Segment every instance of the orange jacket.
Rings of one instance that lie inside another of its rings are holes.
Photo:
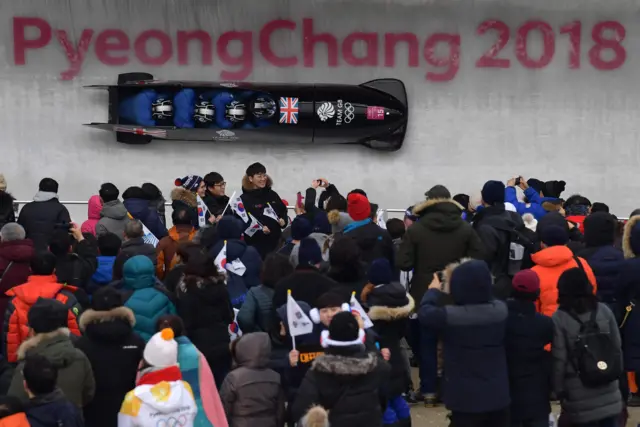
[[[30,424],[24,412],[20,412],[0,419],[0,427],[30,427]]]
[[[157,257],[156,276],[161,280],[163,280],[168,272],[177,264],[176,253],[180,244],[191,241],[194,237],[196,233],[196,229],[189,225],[177,225],[168,230],[168,235],[160,240],[156,249]]]
[[[39,298],[57,299],[69,308],[68,321],[68,329],[75,335],[81,335],[77,322],[77,317],[80,313],[80,306],[74,294],[76,288],[58,283],[55,275],[49,276],[29,276],[26,283],[12,288],[6,292],[7,296],[12,297],[8,305],[5,313],[2,346],[8,362],[13,363],[18,361],[17,352],[20,345],[28,338],[29,328],[27,315],[30,308]]]
[[[532,255],[532,260],[536,265],[531,269],[538,274],[540,281],[540,296],[536,304],[538,312],[550,317],[554,314],[558,307],[558,281],[563,272],[572,268],[578,267],[572,251],[567,246],[553,246],[542,250]],[[589,280],[593,286],[593,292],[596,293],[597,289],[597,285],[595,277],[591,268],[584,259],[579,258]]]

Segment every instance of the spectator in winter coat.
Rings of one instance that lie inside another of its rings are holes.
[[[542,231],[547,227],[553,225],[564,229],[569,234],[569,241],[566,245],[575,255],[584,249],[584,236],[573,222],[568,221],[560,212],[550,212],[540,220],[539,220],[536,228],[537,238],[536,247],[534,251],[535,252],[539,251]]]
[[[339,237],[332,245],[329,252],[329,260],[330,264],[327,276],[337,283],[337,290],[348,299],[355,290],[357,298],[359,298],[364,287],[368,282],[366,265],[362,262],[361,255],[361,251],[355,240],[343,237]]]
[[[173,269],[169,271],[164,280],[163,283],[168,292],[174,295],[178,286],[184,280],[184,271],[191,255],[206,252],[202,246],[191,241],[179,245],[176,254],[176,264]]]
[[[176,188],[173,189],[170,196],[172,201],[172,209],[175,210],[183,209],[187,211],[190,223],[195,229],[199,229],[198,212],[198,207],[197,196],[204,197],[206,190],[206,186],[201,176],[189,175],[183,178],[177,178],[175,181]]]
[[[292,405],[292,420],[300,421],[302,425],[326,425],[327,419],[332,427],[356,426],[382,426],[383,409],[387,404],[388,395],[382,391],[388,377],[388,365],[372,353],[366,353],[363,342],[365,333],[359,326],[354,316],[349,312],[335,314],[328,330],[323,332],[322,340],[326,353],[316,358],[311,369],[307,373]],[[318,422],[320,417],[324,424]]]
[[[165,205],[166,201],[161,191],[155,184],[151,183],[144,183],[141,187],[143,191],[147,194],[147,197],[150,202],[150,206],[155,209],[162,223],[166,226]]]
[[[10,363],[15,363],[18,359],[19,346],[28,339],[30,323],[28,319],[28,314],[31,308],[40,298],[55,299],[67,306],[67,321],[65,325],[74,335],[80,335],[76,319],[80,313],[81,308],[75,295],[76,288],[58,283],[55,274],[55,258],[52,254],[45,252],[40,252],[31,260],[31,268],[32,274],[25,283],[15,287],[5,293],[11,298],[8,304],[4,316],[4,323],[2,345],[2,353]]]
[[[575,224],[581,233],[584,233],[584,222],[591,210],[591,202],[586,198],[580,195],[573,195],[566,200],[563,207],[566,213],[566,217],[567,221],[570,221]]]
[[[572,356],[581,327],[579,321],[585,323],[594,319],[600,331],[609,334],[613,348],[608,349],[622,360],[620,335],[615,317],[606,305],[598,302],[591,284],[581,268],[571,268],[563,273],[558,282],[558,309],[553,315],[555,333],[552,346],[553,366],[553,388],[561,403],[562,411],[561,418],[567,417],[571,425],[616,426],[618,418],[623,409],[623,404],[617,379],[602,386],[585,386],[574,367],[575,360]]]
[[[599,212],[589,215],[584,222],[584,229],[585,249],[579,252],[579,256],[585,259],[592,269],[596,279],[597,285],[597,294],[601,301],[607,304],[611,307],[615,302],[615,286],[616,280],[624,260],[623,252],[619,249],[614,247],[614,243],[617,229],[617,220],[611,214],[604,212]]]
[[[156,248],[157,260],[156,274],[159,279],[163,280],[171,269],[176,265],[177,261],[176,253],[180,244],[191,241],[195,235],[196,230],[193,226],[187,209],[180,207],[172,211],[172,221],[174,226],[169,229],[169,234],[160,240]]]
[[[16,220],[15,215],[14,204],[15,200],[10,193],[6,192],[7,188],[7,184],[4,176],[0,173],[0,228],[2,228],[5,224],[17,221]]]
[[[285,401],[280,375],[267,367],[271,350],[271,345],[268,334],[261,332],[257,332],[244,335],[232,343],[231,352],[235,363],[235,367],[224,380],[220,393],[227,418],[233,427],[250,427],[254,426],[275,427],[284,427]]]
[[[125,396],[135,385],[136,374],[145,344],[144,340],[134,333],[135,317],[131,309],[124,307],[122,295],[112,287],[102,287],[93,295],[91,308],[83,313],[79,321],[83,335],[75,344],[88,358],[94,374],[96,389],[93,401],[83,408],[85,422],[89,427],[109,427],[117,425],[117,412]]]
[[[24,228],[20,225],[16,223],[9,223],[0,228],[0,313],[4,314],[10,298],[4,293],[12,288],[26,282],[31,271],[30,266],[31,260],[35,254],[33,243],[31,240],[25,238],[26,234]]]
[[[212,258],[206,254],[195,254],[190,256],[185,271],[185,277],[176,290],[177,314],[183,319],[188,338],[204,355],[213,371],[217,386],[220,386],[231,366],[231,357],[229,351],[229,338],[228,327],[233,321],[234,317],[224,280],[218,273]]]
[[[31,427],[56,427],[60,426],[71,427],[84,427],[81,411],[69,400],[62,389],[58,388],[60,375],[65,375],[64,371],[60,371],[57,365],[45,356],[34,355],[28,357],[23,367],[24,390],[28,396],[29,402],[26,412],[28,423]]]
[[[342,233],[347,226],[354,222],[350,215],[346,211],[346,205],[345,207],[345,211],[340,211],[336,209],[332,210],[328,212],[327,217],[332,229],[332,234]]]
[[[293,298],[297,301],[303,301],[315,308],[317,298],[328,291],[337,286],[336,282],[320,273],[318,269],[322,259],[320,249],[315,240],[308,238],[302,240],[300,244],[299,257],[299,264],[296,268],[294,273],[280,280],[276,285],[273,300],[273,306],[278,308],[285,304],[287,300],[287,291],[291,290]]]
[[[121,239],[113,233],[108,232],[99,236],[98,239],[98,247],[100,255],[97,258],[97,267],[89,282],[86,290],[89,295],[91,295],[100,288],[110,284],[113,280],[113,266],[115,263],[116,258],[120,251],[122,243]]]
[[[63,230],[56,230],[51,237],[49,244],[49,251],[55,255],[56,259],[56,274],[58,282],[77,287],[85,291],[92,276],[96,270],[97,262],[98,249],[95,243],[95,239],[90,240],[85,238],[75,223],[69,231]]]
[[[512,204],[516,207],[518,215],[532,214],[535,219],[538,220],[547,214],[547,210],[543,207],[544,202],[556,200],[554,197],[545,197],[546,192],[545,183],[535,179],[526,180],[521,176],[519,185],[524,193],[527,203],[521,202],[517,199],[516,184],[516,179],[510,180],[505,192],[505,201]]]
[[[99,195],[94,195],[89,199],[88,204],[88,219],[82,223],[81,228],[81,233],[89,233],[96,236],[96,228],[97,224],[101,217],[100,215],[103,206],[102,201]]]
[[[240,328],[244,333],[259,332],[269,332],[273,326],[275,320],[274,315],[275,311],[272,304],[273,300],[275,286],[280,280],[292,274],[294,270],[287,257],[278,253],[273,253],[268,255],[262,267],[261,280],[263,284],[250,288],[244,303],[238,313],[236,319]]]
[[[0,427],[31,427],[25,413],[25,404],[19,399],[13,396],[2,395],[0,398]]]
[[[299,244],[301,240],[308,237],[313,231],[313,227],[310,221],[300,215],[292,221],[291,226],[291,239],[277,252],[288,257],[290,256],[295,246]]]
[[[146,243],[143,237],[143,229],[142,222],[135,220],[127,223],[125,227],[125,237],[119,253],[114,263],[113,270],[113,279],[116,280],[123,278],[123,265],[132,257],[141,255],[149,258],[154,266],[155,271],[157,263],[157,256],[156,249],[153,245]]]
[[[409,317],[413,311],[415,306],[413,299],[400,284],[391,284],[392,272],[391,267],[386,259],[374,260],[369,270],[369,276],[370,282],[362,293],[362,301],[369,306],[368,314],[374,325],[373,328],[378,338],[379,346],[383,354],[389,353],[391,369],[390,382],[388,386],[389,399],[383,417],[383,425],[391,425],[398,423],[402,425],[410,425],[410,410],[402,395],[410,385],[410,374],[407,370],[401,346],[401,341],[408,327]]]
[[[67,323],[68,309],[60,302],[55,300],[40,298],[28,312],[28,322],[33,335],[21,344],[18,353],[18,366],[14,373],[8,394],[24,399],[28,396],[23,387],[25,359],[33,355],[45,357],[58,371],[57,385],[68,399],[80,408],[85,407],[94,399],[95,385],[94,376],[91,365],[85,354],[80,350],[75,348],[69,336],[69,331],[66,327]]]
[[[211,369],[204,356],[189,339],[184,333],[184,324],[179,316],[168,315],[159,319],[158,324],[159,331],[168,328],[172,329],[175,339],[178,344],[178,364],[184,381],[188,383],[191,387],[198,411],[193,426],[202,426],[227,427],[228,425],[225,413]]]
[[[441,330],[444,349],[445,380],[444,403],[452,413],[451,422],[457,426],[508,427],[510,398],[505,345],[505,337],[508,310],[504,302],[492,299],[492,276],[485,262],[472,260],[463,260],[460,264],[447,267],[444,274],[445,282],[449,284],[450,292],[454,305],[442,306],[445,295],[441,290],[442,286],[436,274],[422,301],[419,311],[420,321],[424,326]]]
[[[167,230],[165,225],[160,218],[157,210],[155,206],[151,206],[149,199],[149,195],[139,187],[129,187],[123,194],[124,205],[130,215],[134,218],[142,222],[147,228],[157,239],[161,239],[167,235]]]
[[[136,320],[134,330],[138,334],[147,342],[155,332],[156,322],[161,316],[169,314],[176,314],[176,308],[164,290],[156,287],[155,269],[148,257],[140,255],[130,258],[124,265],[122,287],[126,299],[125,306],[133,311]]]
[[[96,226],[96,237],[108,233],[113,233],[123,240],[124,238],[125,225],[132,220],[128,216],[127,209],[122,202],[118,199],[119,191],[117,187],[111,183],[103,183],[100,189],[99,194],[103,204],[100,213],[100,218]]]
[[[540,292],[540,281],[536,273],[530,270],[522,270],[513,278],[513,285],[512,298],[507,301],[508,311],[506,339],[507,360],[509,371],[511,402],[511,426],[525,427],[548,426],[550,409],[549,399],[551,388],[551,354],[544,349],[553,339],[554,330],[553,321],[548,317],[535,312],[535,304]]]
[[[252,236],[247,236],[247,243],[257,249],[262,259],[264,259],[268,253],[275,251],[279,243],[282,230],[288,225],[287,207],[282,201],[279,195],[272,189],[273,181],[267,174],[266,168],[261,163],[254,163],[248,167],[242,181],[242,199],[246,211],[259,221],[264,226],[262,231],[258,231]],[[278,219],[275,219],[269,215],[269,207],[274,211]]]
[[[543,228],[541,235],[543,249],[532,255],[532,259],[536,265],[532,269],[540,277],[540,297],[536,304],[538,312],[551,317],[558,307],[558,281],[563,272],[570,269],[578,266],[577,260],[579,260],[587,275],[593,287],[595,294],[597,287],[595,277],[591,268],[585,260],[581,258],[576,258],[571,251],[566,245],[569,240],[566,230],[554,225]]]
[[[183,379],[178,362],[178,344],[174,338],[173,329],[167,328],[153,335],[144,349],[140,375],[137,382],[136,388],[129,392],[124,399],[118,415],[118,427],[139,427],[155,425],[162,420],[178,420],[175,424],[182,422],[182,426],[193,426],[197,413],[197,408],[191,385]]]
[[[226,253],[227,265],[226,269],[227,279],[227,286],[232,305],[239,308],[245,300],[247,291],[253,287],[257,286],[261,283],[260,278],[262,260],[256,248],[250,246],[241,239],[244,227],[245,226],[240,219],[230,216],[225,215],[218,223],[217,228],[219,239],[209,252],[212,259],[216,258],[226,245]],[[232,268],[234,260],[238,260],[245,266],[245,271],[241,274],[236,274]]]
[[[229,197],[225,194],[226,184],[222,175],[216,172],[211,172],[204,176],[203,180],[205,184],[206,190],[203,200],[207,207],[211,215],[215,218],[216,222],[219,221],[220,217],[229,203]],[[225,214],[232,215],[231,209],[227,209]]]
[[[21,209],[18,221],[25,229],[27,238],[31,239],[34,243],[35,248],[39,251],[47,249],[50,238],[56,228],[68,229],[71,222],[69,213],[66,207],[59,202],[58,197],[58,183],[51,178],[45,178],[39,182],[39,190],[34,197],[34,201],[27,204]]]

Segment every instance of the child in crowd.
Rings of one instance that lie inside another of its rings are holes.
[[[97,240],[100,255],[97,258],[97,267],[90,280],[87,286],[87,292],[90,296],[98,289],[103,286],[107,285],[113,281],[113,266],[121,248],[122,240],[116,234],[108,232],[99,236]]]

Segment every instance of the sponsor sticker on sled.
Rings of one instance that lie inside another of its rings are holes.
[[[367,120],[384,120],[385,114],[384,109],[383,107],[375,106],[368,106],[367,109]]]
[[[226,141],[237,140],[238,138],[235,134],[235,133],[229,130],[220,130],[215,132],[219,135],[212,138],[214,140],[222,140]]]
[[[317,114],[321,121],[325,122],[329,119],[334,117],[335,115],[335,110],[331,102],[324,102],[317,110]]]
[[[223,82],[225,83],[220,83],[220,86],[228,88],[234,88],[238,87],[238,84],[231,82]]]

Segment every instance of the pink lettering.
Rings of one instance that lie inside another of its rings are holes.
[[[252,32],[247,31],[230,31],[222,34],[217,42],[217,50],[219,59],[226,65],[235,66],[240,66],[240,69],[233,71],[222,71],[219,76],[225,80],[242,80],[248,77],[251,73],[253,69]],[[229,44],[235,41],[239,42],[241,46],[241,51],[239,55],[233,56],[228,52]]]
[[[202,30],[198,30],[194,31],[178,31],[177,35],[178,57],[178,61],[179,65],[189,65],[189,42],[192,40],[196,40],[200,42],[202,49],[202,65],[212,65],[213,61],[213,54],[212,41],[210,35],[206,32]]]
[[[395,57],[396,45],[401,42],[406,43],[408,48],[408,63],[410,67],[419,67],[419,44],[417,36],[411,33],[387,33],[385,36],[385,43],[384,47],[385,55],[385,61],[384,65],[387,67],[395,67]]]
[[[75,47],[68,39],[66,31],[62,30],[56,30],[56,36],[58,41],[63,48],[70,65],[69,69],[61,73],[61,80],[72,80],[79,74],[92,38],[94,31],[90,29],[83,30],[79,41]]]
[[[39,49],[48,45],[52,37],[52,30],[50,25],[44,20],[40,18],[31,18],[13,17],[13,24],[14,50],[14,61],[16,65],[26,65],[26,53],[27,49]],[[39,37],[32,39],[28,39],[26,35],[26,31],[28,27],[36,27],[39,31]]]
[[[296,25],[293,21],[287,20],[275,20],[269,22],[261,29],[259,37],[259,48],[261,53],[266,60],[273,65],[279,67],[289,67],[297,65],[298,60],[295,56],[283,57],[276,55],[272,49],[271,44],[271,37],[274,32],[280,30],[288,30],[293,31],[296,29]]]
[[[135,53],[139,60],[144,64],[158,66],[163,65],[171,59],[173,52],[172,43],[170,37],[164,32],[160,30],[148,30],[141,33],[135,41],[134,46]],[[148,41],[155,38],[160,44],[160,53],[156,56],[149,55],[147,49]]]
[[[353,66],[378,66],[378,37],[376,33],[355,32],[348,35],[344,40],[342,45],[344,58],[347,63]],[[353,51],[354,45],[359,41],[364,42],[366,46],[366,55],[363,57],[356,57]]]
[[[95,43],[95,50],[96,56],[103,64],[111,66],[120,66],[128,64],[129,58],[127,54],[116,56],[111,54],[114,52],[118,52],[129,51],[130,47],[130,42],[128,36],[123,31],[115,29],[108,29],[98,34]]]
[[[329,33],[314,34],[314,26],[313,19],[309,18],[305,18],[303,21],[303,35],[304,65],[306,67],[315,67],[314,52],[314,48],[317,43],[324,43],[327,45],[328,59],[328,63],[329,67],[338,67],[338,49],[336,37]]]

